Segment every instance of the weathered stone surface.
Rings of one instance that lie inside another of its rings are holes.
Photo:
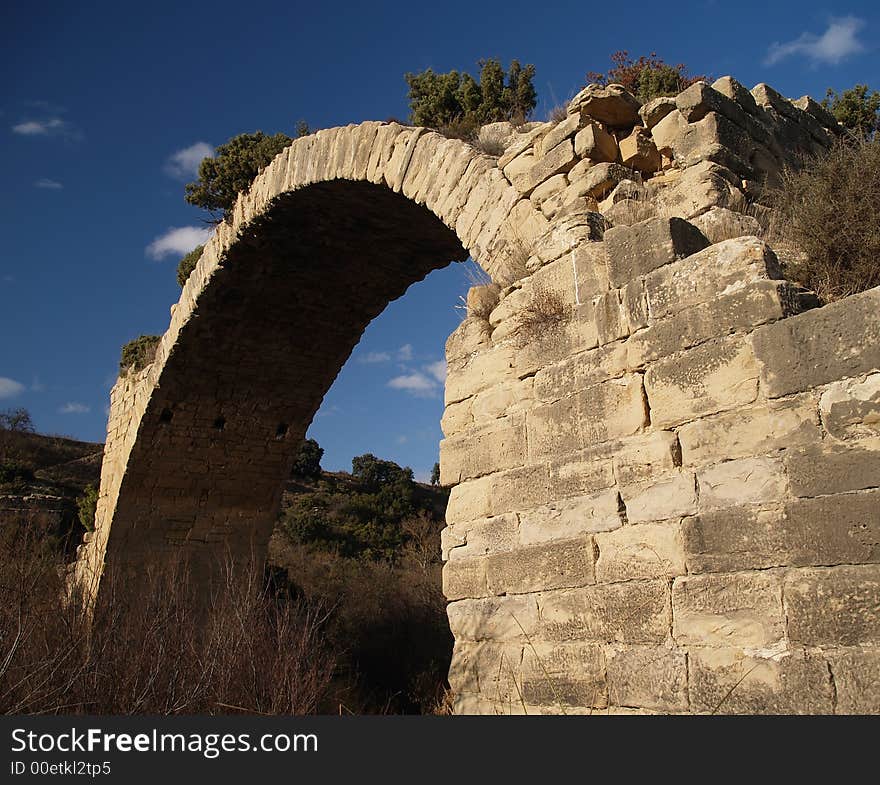
[[[880,649],[852,649],[830,654],[829,659],[836,695],[836,714],[880,714]]]
[[[613,289],[596,298],[595,304],[595,315],[599,342],[600,346],[604,345],[625,337],[629,335],[629,325],[624,312],[621,300],[621,290]]]
[[[558,400],[569,393],[579,391],[608,379],[623,375],[627,368],[625,348],[621,345],[609,345],[581,352],[561,362],[547,366],[538,371],[535,377],[535,396],[547,402]]]
[[[672,156],[687,128],[687,122],[680,112],[673,106],[671,110],[651,128],[650,133],[656,149],[660,153],[667,156]]]
[[[736,648],[692,648],[689,652],[689,691],[692,711],[714,714],[814,714],[831,713],[833,709],[833,690],[826,663],[819,657],[801,650],[794,650],[774,658],[756,657]]]
[[[525,423],[522,419],[504,418],[445,439],[441,443],[441,483],[446,484],[453,484],[485,474],[522,465],[525,461],[526,444],[525,439]]]
[[[672,588],[673,634],[677,643],[686,645],[709,646],[730,646],[757,649],[768,649],[778,645],[784,638],[784,618],[782,596],[782,582],[780,576],[770,572],[757,572],[719,575],[705,575],[676,578]]]
[[[639,114],[645,126],[650,130],[655,126],[671,112],[676,109],[676,98],[667,96],[652,99],[642,106],[639,110]]]
[[[460,356],[458,363],[447,356],[448,366],[445,394],[445,404],[449,404],[466,399],[506,378],[513,378],[514,351],[511,347],[502,345],[481,352]]]
[[[714,207],[705,213],[692,219],[692,223],[713,243],[719,243],[733,238],[759,235],[762,231],[758,220],[753,216],[733,211],[723,207]]]
[[[487,563],[485,559],[479,558],[462,559],[449,561],[443,566],[442,577],[443,594],[451,601],[459,600],[465,598],[476,598],[485,597],[492,593],[487,586]]]
[[[566,498],[532,509],[520,512],[520,540],[523,545],[570,539],[589,533],[607,531],[620,527],[623,523],[619,495],[615,489],[594,494]]]
[[[707,510],[730,507],[739,504],[755,504],[774,501],[784,497],[788,489],[788,478],[781,458],[757,457],[759,458],[742,458],[724,462],[699,472],[697,476],[700,509]]]
[[[468,599],[450,603],[446,608],[451,630],[456,639],[476,641],[487,640],[514,641],[523,641],[536,634],[539,625],[538,608],[535,596],[519,595],[516,596]]]
[[[869,375],[863,380],[856,379],[846,380],[829,385],[822,393],[819,404],[823,425],[832,436],[841,440],[857,439],[874,436],[880,436],[880,373]]]
[[[537,406],[529,412],[527,418],[529,457],[532,461],[542,458],[576,451],[607,440],[639,432],[648,420],[644,404],[642,380],[640,374],[626,377],[609,381],[553,403]]]
[[[515,175],[512,179],[512,184],[525,196],[529,196],[538,185],[555,175],[569,171],[576,161],[573,144],[571,140],[566,139],[548,151],[542,156],[536,159],[535,163],[525,172]]]
[[[759,329],[753,336],[756,357],[762,366],[761,381],[769,396],[777,397],[794,393],[844,378],[867,373],[880,367],[880,321],[876,318],[880,305],[880,286],[831,304]]]
[[[753,178],[754,172],[748,163],[756,145],[742,129],[723,116],[713,111],[697,122],[689,123],[673,144],[673,151],[675,159],[682,167],[689,167],[704,161],[711,161],[727,168],[744,178]]]
[[[548,502],[550,498],[550,470],[546,462],[517,468],[492,475],[491,482],[491,507],[493,514],[497,515],[507,512],[528,509]]]
[[[474,520],[492,515],[491,478],[486,477],[454,485],[451,490],[446,512],[446,521],[450,525]]]
[[[697,494],[694,474],[687,472],[678,472],[669,477],[650,481],[644,484],[623,489],[621,495],[626,506],[627,520],[631,523],[661,520],[695,513],[697,505]]]
[[[581,126],[581,118],[577,115],[569,115],[565,119],[558,123],[547,132],[539,141],[536,146],[540,155],[550,151],[557,145],[566,139],[575,135]]]
[[[469,559],[495,553],[511,551],[518,546],[519,518],[514,514],[502,514],[448,527],[449,537],[457,540],[448,551],[447,558],[451,560]]]
[[[733,337],[713,340],[679,355],[652,364],[645,375],[645,386],[653,425],[668,427],[751,403],[757,396],[759,370],[750,346],[742,338]]]
[[[657,193],[655,199],[659,208],[664,214],[689,219],[717,206],[729,206],[741,198],[741,193],[738,189],[742,181],[728,169],[710,161],[705,161],[687,168],[674,180],[664,185]]]
[[[677,218],[668,219],[655,218],[627,227],[615,227],[607,231],[604,238],[608,257],[609,280],[613,286],[619,286],[658,268],[699,251],[708,245],[708,241],[692,224]]]
[[[716,297],[741,290],[754,281],[782,278],[775,252],[756,236],[730,240],[709,246],[690,255],[683,259],[659,268],[646,276],[645,283],[650,319],[657,319],[695,305],[707,302]]]
[[[610,532],[595,534],[598,557],[595,570],[597,583],[602,583],[644,578],[671,578],[685,573],[685,557],[677,523],[653,523],[625,526]]]
[[[606,704],[605,664],[601,646],[588,643],[560,643],[536,642],[523,648],[522,669],[522,697],[527,705],[547,706],[551,708],[551,713],[568,712],[573,707],[603,708]]]
[[[630,485],[666,475],[674,468],[681,465],[680,448],[676,434],[672,432],[655,430],[642,436],[633,437],[614,445],[613,463],[615,480],[622,486]]]
[[[759,115],[759,109],[755,100],[750,91],[737,81],[729,76],[724,76],[712,83],[712,88],[737,102],[745,111],[754,116]]]
[[[467,307],[468,317],[474,317],[483,318],[487,317],[499,302],[501,290],[497,284],[487,284],[469,288],[467,295]]]
[[[568,187],[568,180],[564,174],[558,174],[546,180],[534,189],[529,197],[532,204],[540,208],[546,200],[563,191]]]
[[[791,489],[794,496],[805,497],[839,493],[880,486],[880,439],[870,439],[851,446],[813,445],[786,452],[785,461],[786,469],[791,480]]]
[[[866,565],[792,570],[786,574],[784,587],[785,605],[789,639],[794,643],[810,646],[844,646],[880,643],[880,565]]]
[[[821,438],[815,398],[808,394],[793,398],[773,401],[711,416],[682,425],[678,429],[678,437],[681,445],[682,461],[685,466],[698,465],[724,458],[738,458],[753,455],[760,455],[779,450],[813,443]]]
[[[651,134],[648,130],[641,126],[636,126],[628,137],[620,140],[619,145],[621,163],[625,166],[635,169],[645,174],[652,174],[661,168],[662,161]]]
[[[613,127],[623,127],[635,125],[639,122],[639,110],[641,105],[636,98],[620,85],[610,84],[603,88],[595,84],[591,84],[579,92],[571,101],[568,106],[568,114],[580,113],[583,117],[594,119]]]
[[[756,569],[780,566],[802,566],[876,562],[880,559],[880,549],[876,544],[880,527],[877,513],[878,493],[873,491],[865,494],[851,494],[844,499],[824,498],[794,501],[764,509],[753,507],[736,507],[698,515],[684,521],[682,530],[689,572],[693,573]]]
[[[616,161],[618,156],[618,147],[614,137],[595,123],[588,123],[585,127],[578,131],[574,138],[575,152],[579,158],[588,158],[597,163]]]
[[[684,651],[667,647],[623,646],[606,647],[605,654],[609,704],[613,705],[654,709],[664,712],[679,712],[688,710],[687,659]]]
[[[496,594],[517,594],[563,588],[578,587],[595,583],[593,543],[590,539],[583,539],[555,542],[551,544],[523,547],[509,552],[493,554],[481,562],[488,576],[489,592]]]
[[[646,580],[619,583],[596,587],[548,592],[538,596],[541,623],[540,634],[545,640],[563,641],[574,640],[589,640],[628,643],[662,643],[669,634],[669,595],[666,580]]]

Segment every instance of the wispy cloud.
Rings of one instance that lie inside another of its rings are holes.
[[[19,382],[7,377],[0,377],[0,399],[5,399],[15,397],[25,391],[25,386]]]
[[[206,243],[212,233],[212,229],[208,227],[186,226],[182,227],[170,228],[163,234],[156,237],[145,249],[146,255],[153,259],[158,260],[170,255],[175,256],[182,256],[188,253],[198,246]]]
[[[84,414],[90,412],[90,407],[84,404],[76,402],[68,402],[58,408],[58,412],[62,414]]]
[[[836,64],[847,57],[865,50],[864,44],[858,39],[857,34],[865,25],[864,20],[850,15],[842,18],[832,18],[825,32],[820,35],[804,32],[797,38],[784,43],[774,42],[770,47],[764,61],[765,65],[773,65],[788,57],[800,55],[806,57],[814,64]]]
[[[388,352],[370,352],[358,357],[358,362],[364,364],[378,364],[390,362],[391,358],[391,354]]]
[[[420,397],[429,397],[435,395],[437,391],[437,385],[436,381],[427,375],[419,371],[394,377],[388,382],[388,386],[392,388],[405,391]]]
[[[163,167],[164,172],[169,176],[181,180],[197,177],[200,162],[205,158],[214,156],[214,147],[205,141],[198,141],[191,145],[176,151],[168,157]]]
[[[47,178],[42,178],[34,182],[34,187],[39,189],[56,190],[60,190],[64,187],[62,183],[58,181]]]
[[[38,377],[34,377],[32,383],[31,387],[31,391],[39,393],[46,391],[46,386],[40,381]]]
[[[411,344],[405,344],[398,349],[397,354],[397,360],[401,362],[408,362],[412,360],[414,355],[413,348]]]
[[[54,115],[40,118],[32,118],[24,120],[11,126],[12,132],[20,136],[35,137],[62,137],[73,140],[82,139],[82,133],[74,125],[60,117]]]
[[[425,365],[418,369],[407,370],[408,372],[394,377],[387,382],[389,387],[407,392],[418,397],[437,397],[442,390],[446,375],[446,362],[442,360]]]

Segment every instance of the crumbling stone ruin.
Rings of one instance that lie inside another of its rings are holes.
[[[620,86],[588,87],[573,99],[562,122],[484,128],[481,134],[506,148],[498,158],[424,128],[372,122],[325,130],[297,140],[263,172],[214,234],[174,308],[153,365],[120,378],[113,390],[95,532],[81,548],[74,578],[94,596],[108,570],[132,571],[183,554],[208,586],[225,558],[262,560],[292,457],[325,393],[371,319],[429,271],[472,256],[493,280],[468,294],[468,316],[450,338],[440,477],[452,489],[443,539],[444,585],[455,646],[450,676],[457,713],[863,713],[880,709],[880,288],[819,308],[813,295],[783,278],[775,251],[760,239],[754,217],[741,212],[795,155],[825,149],[839,131],[834,119],[809,97],[791,102],[763,84],[749,90],[727,77],[642,106]]]

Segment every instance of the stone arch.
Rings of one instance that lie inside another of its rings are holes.
[[[372,122],[325,130],[292,142],[255,180],[250,190],[239,198],[229,219],[218,226],[171,312],[170,325],[158,344],[154,362],[139,373],[121,378],[113,391],[95,532],[87,537],[76,566],[76,581],[94,596],[105,568],[132,567],[170,553],[191,553],[190,565],[207,565],[223,552],[263,554],[280,498],[280,482],[323,396],[371,320],[411,285],[436,268],[472,257],[496,280],[520,274],[549,232],[548,222],[510,185],[492,159],[471,146],[424,129]]]

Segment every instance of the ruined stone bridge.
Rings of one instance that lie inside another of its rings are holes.
[[[880,707],[880,330],[878,289],[818,309],[812,296],[784,279],[774,251],[754,235],[754,220],[726,209],[756,195],[794,153],[823,149],[836,133],[833,120],[811,100],[789,101],[762,84],[750,91],[729,78],[642,107],[619,88],[585,90],[571,102],[566,120],[506,130],[500,158],[426,129],[374,122],[325,130],[297,140],[267,167],[212,236],[175,306],[152,365],[121,377],[113,389],[95,531],[81,548],[75,577],[94,597],[104,575],[184,555],[206,585],[229,556],[242,563],[263,559],[293,457],[320,402],[369,322],[414,282],[455,260],[475,259],[497,283],[471,291],[468,317],[447,341],[448,375],[441,455],[442,482],[452,487],[443,540],[444,584],[455,647],[450,677],[458,712],[866,712]]]

